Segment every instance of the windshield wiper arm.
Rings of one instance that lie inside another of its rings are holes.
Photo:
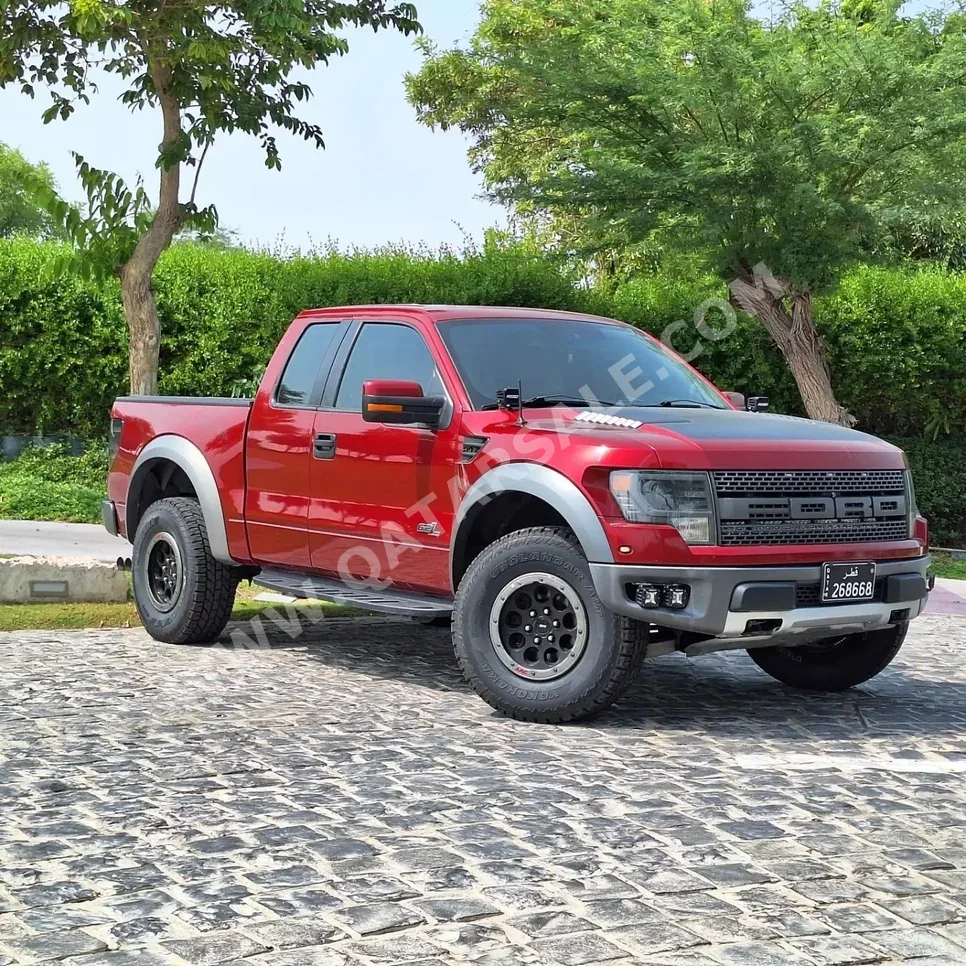
[[[612,408],[621,404],[605,401],[588,399],[584,397],[565,394],[549,394],[531,397],[523,401],[523,406],[537,407],[561,404],[582,407],[605,407]]]
[[[546,394],[527,398],[522,401],[522,406],[530,408],[545,407],[561,404],[579,407],[602,407],[611,408],[620,407],[624,404],[605,401],[589,400],[582,396],[573,396],[566,394]],[[499,403],[488,403],[479,408],[483,410],[494,410],[499,408]]]
[[[672,407],[683,408],[707,408],[719,410],[726,408],[701,401],[692,399],[682,398],[678,399],[672,399],[664,400],[659,403],[649,405],[649,408],[654,407],[661,407],[668,408]]]

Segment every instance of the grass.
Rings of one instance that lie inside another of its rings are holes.
[[[957,579],[966,579],[966,560],[959,560],[955,559],[949,554],[938,552],[933,552],[931,572],[939,577]]]
[[[134,602],[123,603],[92,603],[54,602],[0,605],[0,631],[39,630],[56,630],[90,628],[124,628],[141,626]],[[231,618],[234,622],[247,620],[269,608],[284,606],[255,600],[255,596],[265,591],[261,588],[245,585],[238,588]],[[322,603],[325,614],[345,616],[355,613],[351,609],[334,604]],[[305,606],[307,602],[298,601],[295,606]]]

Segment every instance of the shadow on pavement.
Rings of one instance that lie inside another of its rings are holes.
[[[832,694],[794,691],[779,684],[757,668],[743,651],[713,654],[692,660],[674,654],[645,663],[636,682],[616,707],[581,727],[709,732],[719,737],[750,737],[813,740],[817,737],[866,739],[894,735],[960,735],[966,731],[966,682],[934,678],[911,653],[908,641],[893,665],[875,679],[853,690]],[[265,620],[263,641],[273,649],[299,649],[321,665],[432,690],[472,693],[456,664],[449,631],[404,621],[373,618],[343,618],[306,626],[294,640],[290,632]],[[228,635],[239,627],[252,637],[249,623],[229,625]]]

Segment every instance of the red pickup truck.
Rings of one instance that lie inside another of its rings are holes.
[[[471,685],[490,705],[521,719],[556,723],[592,714],[620,697],[646,658],[678,650],[690,656],[723,649],[745,649],[762,669],[787,685],[820,690],[845,689],[871,678],[890,663],[929,594],[927,524],[917,512],[908,464],[900,449],[861,432],[761,411],[766,401],[720,392],[662,344],[628,325],[602,318],[533,309],[454,306],[380,305],[305,311],[293,321],[269,364],[254,399],[121,397],[111,410],[112,461],[104,526],[131,539],[134,594],[140,616],[154,639],[177,644],[211,641],[224,631],[241,578],[290,594],[452,624],[456,656]]]

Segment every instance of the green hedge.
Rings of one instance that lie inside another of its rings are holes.
[[[13,462],[0,462],[0,519],[59,520],[74,522],[100,522],[100,502],[105,498],[107,469],[106,445],[93,446],[83,456],[70,456],[65,446],[55,445],[43,448],[28,448]]]
[[[931,443],[919,438],[894,438],[890,440],[906,451],[912,471],[919,510],[930,522],[930,541],[937,546],[966,548],[966,440],[947,440]]]
[[[160,385],[164,393],[226,394],[250,381],[267,359],[291,318],[304,307],[395,302],[444,302],[530,305],[592,311],[630,321],[658,335],[677,318],[692,322],[695,308],[706,298],[726,294],[717,280],[678,269],[605,288],[593,288],[529,246],[490,241],[481,250],[463,253],[393,250],[283,259],[242,250],[222,250],[191,244],[177,245],[162,258],[155,281],[162,326]],[[935,268],[860,268],[846,275],[837,291],[816,301],[816,315],[828,344],[836,392],[865,430],[888,435],[919,435],[926,420],[943,414],[953,435],[966,435],[966,276]],[[53,277],[49,269],[57,246],[19,239],[0,242],[0,433],[64,432],[79,435],[102,435],[111,399],[126,391],[127,340],[116,281],[98,285],[72,277]],[[722,388],[771,395],[776,411],[800,413],[800,399],[784,362],[759,323],[741,316],[736,332],[724,341],[706,342],[694,363]],[[691,324],[674,338],[675,347],[687,352],[698,338]]]

